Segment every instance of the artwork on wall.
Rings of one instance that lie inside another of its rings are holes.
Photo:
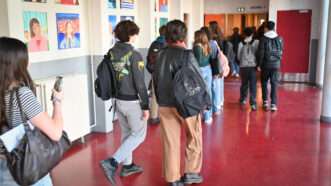
[[[120,0],[120,5],[121,9],[134,9],[135,0]]]
[[[46,0],[22,0],[25,2],[32,2],[41,3],[45,3],[48,1]]]
[[[128,20],[134,21],[135,17],[134,19],[134,16],[121,16],[120,19],[121,21]]]
[[[60,4],[71,5],[79,5],[79,0],[56,0],[56,3]]]
[[[79,48],[80,48],[80,31],[79,14],[58,13],[56,15],[57,30],[58,38],[58,49]]]
[[[108,8],[112,9],[116,9],[116,0],[108,0]]]
[[[168,18],[160,18],[160,27],[167,24],[168,22]]]
[[[112,47],[115,43],[116,41],[114,34],[114,30],[117,24],[117,17],[115,15],[111,15],[108,17],[109,25],[109,31],[111,35],[111,38],[110,43]]]
[[[159,11],[162,12],[168,12],[168,0],[159,0]]]
[[[25,11],[27,12],[23,12],[24,28],[24,33],[25,41],[28,46],[29,53],[30,52],[48,51],[49,49],[49,43],[47,38],[48,32],[47,13],[41,12],[35,12]]]

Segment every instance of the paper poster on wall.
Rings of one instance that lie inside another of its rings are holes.
[[[135,0],[120,0],[120,5],[121,9],[134,9]]]
[[[48,32],[47,13],[41,12],[35,12],[25,11],[27,12],[23,12],[24,28],[24,32],[25,42],[27,43],[29,52],[49,51],[49,43],[47,38],[48,34]]]
[[[70,5],[79,5],[79,0],[54,0],[57,1],[55,2],[59,4]]]
[[[41,3],[45,3],[48,1],[46,0],[22,0],[25,2],[32,2]]]
[[[116,0],[108,0],[108,8],[111,9],[116,9]]]
[[[168,12],[168,0],[159,0],[159,11],[162,12]]]
[[[115,44],[116,40],[114,34],[114,30],[117,24],[117,17],[115,15],[111,15],[108,17],[109,25],[109,31],[111,35],[110,45],[113,46]]]
[[[135,22],[134,21],[134,16],[121,16],[120,19],[121,21],[128,20]]]
[[[79,48],[80,48],[80,31],[79,14],[58,13],[56,15],[57,28],[58,42],[58,49]]]
[[[160,18],[160,27],[167,24],[168,22],[168,18]]]

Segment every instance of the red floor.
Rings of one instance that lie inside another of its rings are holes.
[[[263,112],[260,107],[258,112],[252,112],[247,108],[240,108],[237,102],[239,95],[239,84],[235,82],[227,82],[225,94],[226,100],[223,115],[216,117],[213,126],[203,126],[204,132],[204,164],[202,172],[205,180],[201,185],[212,186],[331,186],[331,125],[320,124],[319,119],[321,96],[320,90],[303,85],[295,84],[282,85],[279,91],[279,109],[278,113]],[[113,134],[93,134],[88,137],[85,145],[75,145],[64,161],[54,170],[53,175],[55,186],[103,186],[110,185],[99,168],[98,162],[111,155],[119,144],[120,132],[117,125]],[[124,179],[118,178],[118,186],[161,186],[166,185],[162,177],[162,151],[160,139],[160,130],[158,126],[150,126],[147,139],[135,154],[135,161],[144,167],[145,173]],[[259,92],[258,98],[260,104],[261,95]]]

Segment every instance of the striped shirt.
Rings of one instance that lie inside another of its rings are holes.
[[[24,120],[30,120],[42,112],[43,112],[42,106],[41,105],[32,91],[27,87],[20,87],[18,91],[18,96],[21,103]],[[5,101],[6,115],[8,122],[9,128],[13,128],[23,123],[22,118],[22,114],[18,103],[16,94],[14,92],[12,105],[10,102],[11,96],[9,92],[5,97]],[[13,108],[10,109],[10,104]]]

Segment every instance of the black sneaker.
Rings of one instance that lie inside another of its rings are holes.
[[[169,186],[184,186],[184,184],[181,180],[177,180],[179,181],[169,183]]]
[[[100,165],[103,170],[105,175],[109,181],[110,181],[112,185],[116,185],[115,177],[116,171],[118,166],[116,160],[112,158],[111,158],[109,159],[108,159],[100,161]]]
[[[203,182],[203,177],[200,175],[196,173],[185,173],[183,177],[182,178],[183,183],[186,184],[198,184]]]
[[[151,125],[155,125],[160,124],[160,118],[151,118],[148,120],[148,124]]]
[[[267,111],[269,106],[268,107],[268,102],[267,101],[263,101],[263,108],[266,112]]]
[[[120,175],[121,177],[125,177],[129,176],[133,174],[141,173],[143,172],[143,168],[137,165],[133,164],[127,166],[125,165],[123,166],[121,170]]]
[[[275,104],[271,104],[270,109],[273,113],[274,112],[278,110],[277,106]]]
[[[257,111],[257,107],[254,103],[252,106],[251,104],[251,110],[253,111]]]

